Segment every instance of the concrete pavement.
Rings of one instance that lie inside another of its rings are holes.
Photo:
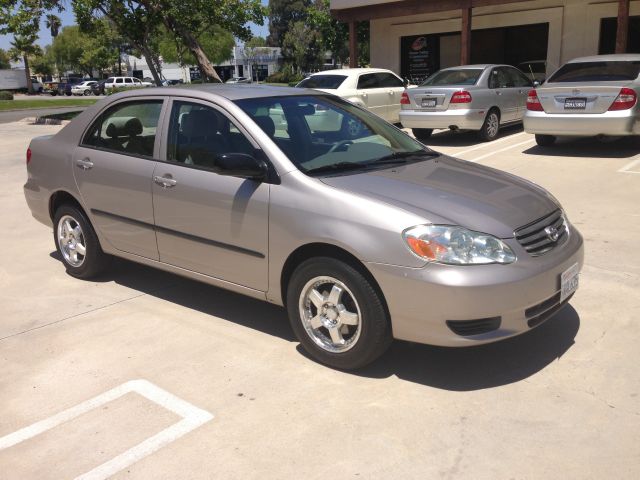
[[[640,233],[640,149],[631,141],[606,144],[587,139],[543,150],[517,128],[492,143],[479,145],[471,134],[436,133],[429,143],[437,150],[508,171],[543,185],[562,202],[570,219],[582,231],[586,242],[586,261],[580,288],[569,305],[550,321],[526,335],[492,345],[466,349],[448,349],[396,342],[382,359],[358,373],[342,373],[319,365],[306,357],[293,337],[284,309],[124,261],[116,261],[112,270],[98,281],[81,281],[66,275],[53,246],[52,232],[31,218],[21,192],[25,178],[24,155],[30,137],[55,132],[60,126],[0,125],[1,206],[4,229],[0,241],[0,301],[5,310],[0,327],[0,477],[10,479],[72,478],[100,468],[117,478],[168,479],[400,478],[539,479],[637,478],[640,474],[640,386],[639,365],[640,253],[636,246]],[[157,445],[157,436],[170,434],[181,416],[135,390],[3,449],[2,438],[26,428],[25,436],[38,432],[32,425],[48,420],[139,378],[214,417],[141,457],[135,457],[136,444]]]

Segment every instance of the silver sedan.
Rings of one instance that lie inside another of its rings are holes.
[[[286,307],[293,330],[304,347],[319,361],[343,369],[362,367],[382,354],[393,338],[446,346],[470,346],[499,340],[532,330],[559,310],[576,290],[583,259],[583,240],[553,196],[536,185],[500,171],[450,158],[431,150],[372,113],[338,97],[310,90],[260,86],[200,86],[193,88],[159,88],[135,90],[107,97],[83,112],[55,136],[34,138],[27,152],[27,181],[23,189],[33,217],[53,229],[56,248],[69,275],[88,279],[104,270],[114,255]],[[359,134],[355,139],[347,128],[356,121]]]
[[[541,86],[530,92],[527,103],[527,110],[524,122],[525,131],[535,134],[537,143],[542,146],[552,145],[558,136],[619,136],[640,135],[640,106],[637,99],[640,94],[640,54],[623,54],[621,55],[604,55],[574,59],[560,68]]]
[[[413,129],[414,136],[421,140],[427,139],[434,129],[448,128],[452,130],[477,130],[482,140],[489,141],[497,137],[501,125],[520,122],[524,115],[527,95],[533,85],[531,80],[518,69],[507,65],[469,65],[440,70],[431,76],[418,88],[406,90],[401,100],[400,122],[405,127]]]

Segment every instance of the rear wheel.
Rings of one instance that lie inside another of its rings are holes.
[[[291,277],[287,290],[287,307],[290,321],[295,334],[306,351],[316,360],[332,367],[347,370],[360,368],[378,358],[387,348],[392,340],[390,324],[382,299],[368,279],[352,266],[334,258],[318,257],[306,261],[297,267]]]
[[[482,126],[479,132],[479,137],[484,141],[490,141],[494,140],[497,136],[499,132],[500,126],[500,115],[498,109],[491,109],[488,113]]]
[[[426,140],[432,135],[433,129],[417,128],[413,128],[412,131],[416,139],[417,139],[421,141]]]
[[[106,267],[110,258],[102,251],[96,233],[83,212],[77,207],[70,205],[63,205],[56,210],[54,218],[54,239],[57,250],[61,256],[67,272],[71,275],[80,278],[91,278],[102,272]]]
[[[556,137],[551,135],[542,135],[536,134],[535,136],[535,140],[537,144],[538,145],[544,147],[550,146],[554,144],[556,140]]]

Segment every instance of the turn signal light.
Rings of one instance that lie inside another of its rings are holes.
[[[400,104],[404,105],[408,105],[410,104],[410,100],[408,95],[406,91],[402,93],[400,101]]]
[[[451,98],[450,103],[471,103],[472,99],[471,94],[467,91],[463,90],[454,93]]]
[[[536,89],[532,89],[534,90],[529,91],[526,103],[527,110],[534,111],[543,111],[543,108],[537,94]]]
[[[32,152],[30,148],[28,148],[26,152],[26,164],[28,165],[30,163],[32,155]]]
[[[624,87],[609,108],[608,111],[624,110],[632,108],[636,104],[637,98],[636,92],[632,89]]]

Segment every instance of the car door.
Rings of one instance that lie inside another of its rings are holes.
[[[152,259],[158,259],[154,222],[151,186],[151,181],[159,148],[156,137],[164,102],[162,98],[155,97],[142,100],[120,101],[99,115],[86,132],[79,147],[73,152],[73,173],[83,204],[88,211],[95,226],[112,246],[118,250]]]
[[[257,154],[257,146],[244,131],[219,108],[210,103],[173,99],[163,147],[166,161],[158,164],[153,175],[153,198],[159,255],[162,262],[257,290],[266,291],[268,282],[268,242],[269,184],[237,177],[220,175],[216,170],[216,159],[219,155],[233,153]]]
[[[378,74],[374,72],[375,73],[366,73],[359,76],[357,84],[357,94],[367,108],[372,112],[385,119],[388,119],[387,110],[388,112],[389,96],[388,89],[384,88],[379,81]]]
[[[381,72],[377,74],[380,85],[387,90],[387,102],[386,115],[385,119],[391,123],[395,123],[399,122],[400,104],[401,96],[405,89],[404,82],[397,76],[389,72]]]
[[[515,119],[520,121],[524,116],[526,109],[526,102],[528,93],[533,87],[532,81],[521,71],[515,68],[508,68],[508,72],[512,80],[515,100],[516,104],[516,112]]]
[[[515,120],[517,113],[517,104],[513,89],[510,76],[504,67],[494,67],[491,72],[489,82],[489,87],[495,95],[493,104],[498,106],[500,110],[501,123],[507,123]]]

